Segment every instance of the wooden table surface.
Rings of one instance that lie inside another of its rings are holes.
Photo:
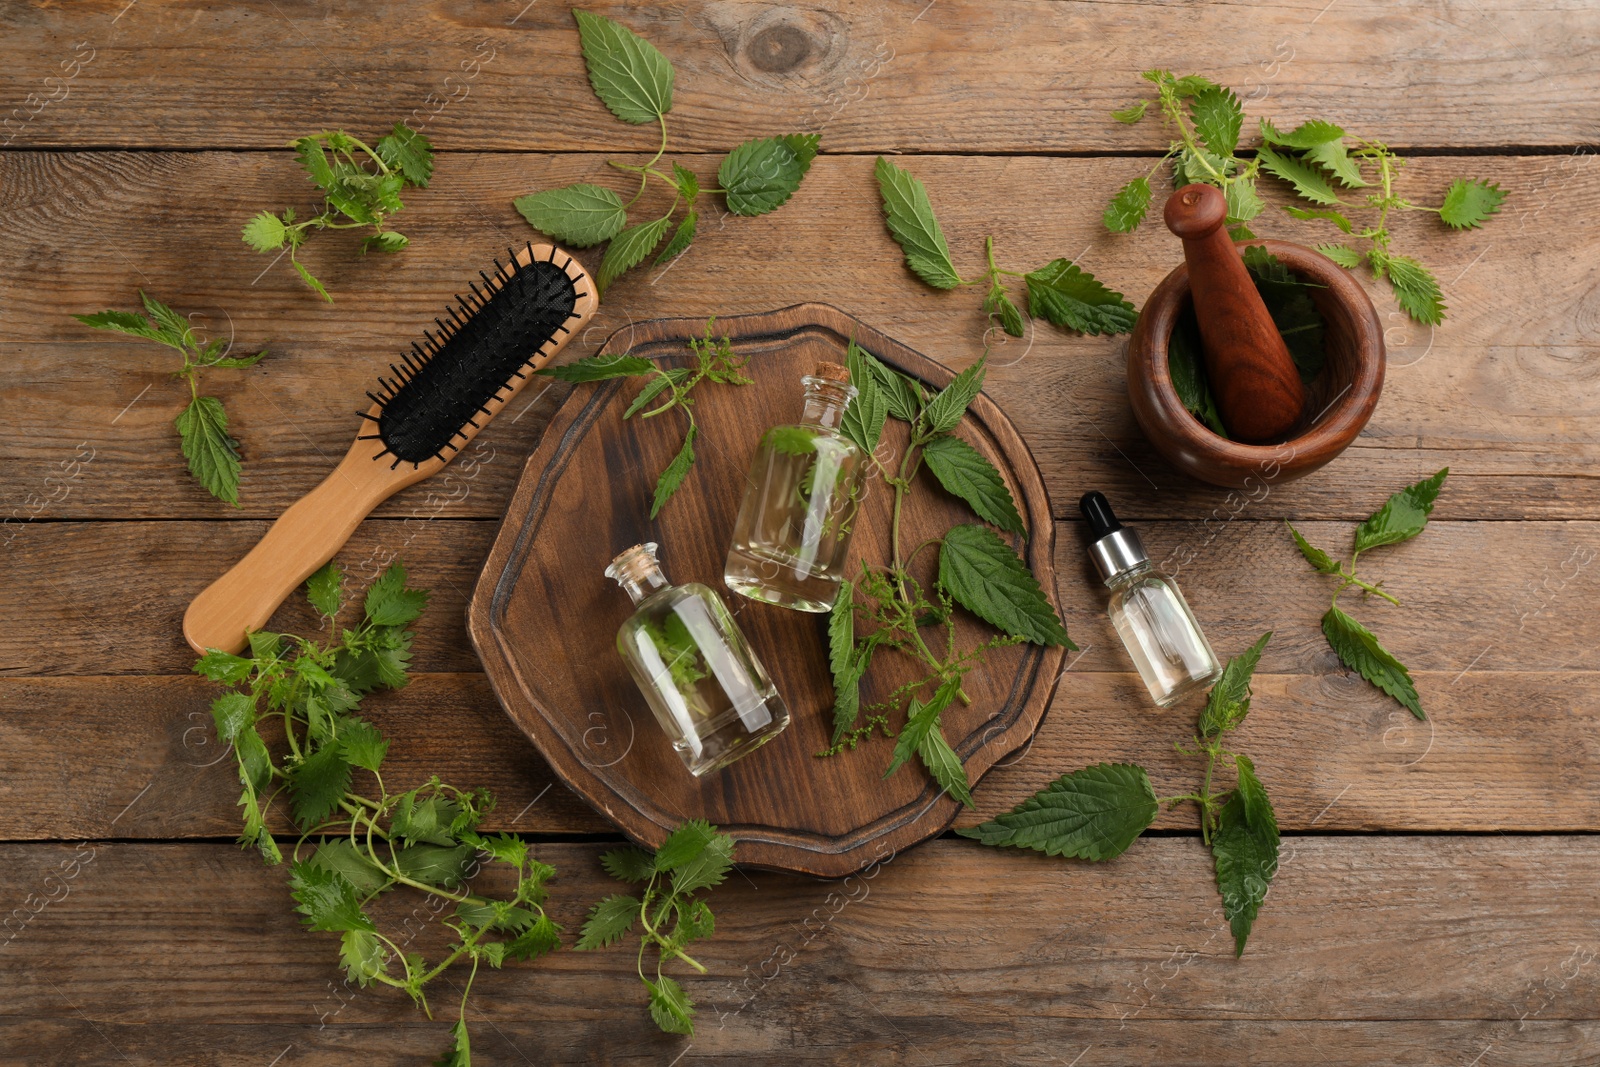
[[[963,271],[978,270],[986,233],[1019,265],[1071,256],[1140,303],[1175,261],[1176,243],[1152,225],[1130,238],[1103,232],[1100,208],[1163,147],[1153,123],[1122,127],[1106,115],[1139,95],[1144,67],[1200,72],[1249,96],[1249,118],[1329,118],[1408,154],[1407,189],[1433,200],[1459,175],[1499,181],[1510,199],[1487,228],[1455,235],[1419,214],[1400,219],[1395,242],[1438,270],[1451,310],[1441,329],[1415,328],[1369,283],[1389,332],[1388,387],[1366,433],[1325,471],[1252,501],[1185,480],[1143,443],[1123,398],[1121,338],[1070,337],[1050,329],[997,348],[986,388],[1031,444],[1055,503],[1060,597],[1077,656],[1031,749],[983,780],[964,826],[1008,808],[1061,773],[1101,759],[1143,762],[1163,794],[1192,789],[1193,763],[1171,751],[1191,712],[1152,709],[1105,619],[1072,503],[1089,487],[1111,493],[1160,559],[1170,555],[1218,650],[1232,654],[1271,628],[1253,711],[1238,740],[1273,793],[1285,835],[1283,863],[1243,959],[1235,961],[1192,810],[1170,814],[1118,861],[1090,866],[943,838],[896,856],[835,910],[831,883],[751,871],[713,893],[718,928],[686,986],[703,1010],[692,1040],[655,1031],[627,953],[569,953],[479,976],[471,1020],[479,1063],[1600,1064],[1600,538],[1600,168],[1594,165],[1600,9],[1570,0],[1287,0],[1278,4],[872,0],[829,8],[729,2],[598,7],[650,37],[677,65],[674,146],[703,176],[740,140],[794,130],[819,130],[824,150],[792,203],[761,219],[709,218],[687,257],[619,281],[572,356],[641,318],[761,311],[809,299],[834,303],[954,369],[970,365],[983,346],[977,294],[931,292],[906,272],[880,218],[871,164],[891,151],[927,183]],[[510,199],[567,181],[612,181],[604,160],[648,154],[654,133],[614,122],[589,91],[566,6],[548,2],[34,2],[0,5],[0,103],[14,116],[0,161],[0,505],[0,816],[0,1062],[36,1064],[417,1064],[439,1054],[446,1034],[397,995],[343,988],[331,937],[301,932],[278,871],[235,847],[237,786],[209,731],[211,685],[193,676],[178,625],[185,604],[330,468],[351,437],[356,397],[492,250],[530,237]],[[359,530],[344,559],[401,554],[436,598],[420,624],[412,686],[366,706],[393,741],[391,781],[443,777],[497,790],[496,827],[524,833],[557,868],[555,917],[572,929],[607,884],[596,858],[618,835],[562,786],[497,706],[464,635],[463,606],[521,465],[562,393],[556,389],[485,431],[472,474],[396,496]],[[305,252],[339,300],[331,309],[237,238],[254,211],[311,200],[285,142],[324,125],[372,135],[409,116],[442,150],[432,187],[407,195],[405,253],[362,260],[340,235],[319,235]],[[1452,472],[1427,533],[1371,562],[1406,607],[1362,609],[1414,673],[1432,720],[1424,724],[1339,666],[1317,629],[1328,588],[1295,554],[1280,520],[1334,545],[1389,492],[1448,463]],[[183,399],[162,349],[83,329],[70,314],[131,305],[139,286],[272,355],[252,370],[209,374],[247,457],[238,512],[213,501],[185,473],[170,423]],[[1257,229],[1293,241],[1327,237],[1274,211]],[[76,55],[77,77],[47,84]]]

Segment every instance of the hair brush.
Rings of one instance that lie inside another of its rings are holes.
[[[483,287],[472,281],[470,299],[456,298],[458,305],[402,357],[403,366],[389,365],[393,378],[381,378],[361,429],[347,455],[325,480],[283,513],[253,550],[191,602],[182,622],[185,639],[199,654],[213,648],[236,653],[248,644],[248,632],[262,628],[285,598],[337,553],[365,517],[390,495],[438,472],[520,391],[531,373],[552,358],[592,316],[597,305],[594,284],[576,259],[550,245],[529,245],[490,275],[480,271]]]

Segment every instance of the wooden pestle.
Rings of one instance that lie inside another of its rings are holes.
[[[1191,184],[1174,192],[1163,209],[1166,226],[1183,241],[1192,301],[1198,324],[1209,382],[1223,421],[1232,437],[1243,442],[1265,442],[1283,437],[1298,420],[1306,402],[1306,390],[1281,335],[1273,321],[1237,249],[1224,228],[1227,210],[1224,192],[1208,184]]]

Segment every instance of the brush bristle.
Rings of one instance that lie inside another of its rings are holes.
[[[449,457],[456,449],[464,427],[482,425],[487,404],[526,372],[525,367],[543,345],[566,330],[582,294],[564,267],[550,260],[520,264],[513,254],[507,267],[496,260],[493,277],[481,273],[484,289],[471,282],[472,295],[435,322],[436,331],[424,330],[426,341],[402,356],[402,366],[389,365],[394,378],[378,378],[383,390],[371,397],[380,405],[376,432],[396,465]]]

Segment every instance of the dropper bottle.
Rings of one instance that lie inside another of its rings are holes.
[[[1157,705],[1167,708],[1194,692],[1210,685],[1221,675],[1221,665],[1173,578],[1156,569],[1150,562],[1137,533],[1119,523],[1104,494],[1089,491],[1078,503],[1090,529],[1089,555],[1112,593],[1107,614]]]

